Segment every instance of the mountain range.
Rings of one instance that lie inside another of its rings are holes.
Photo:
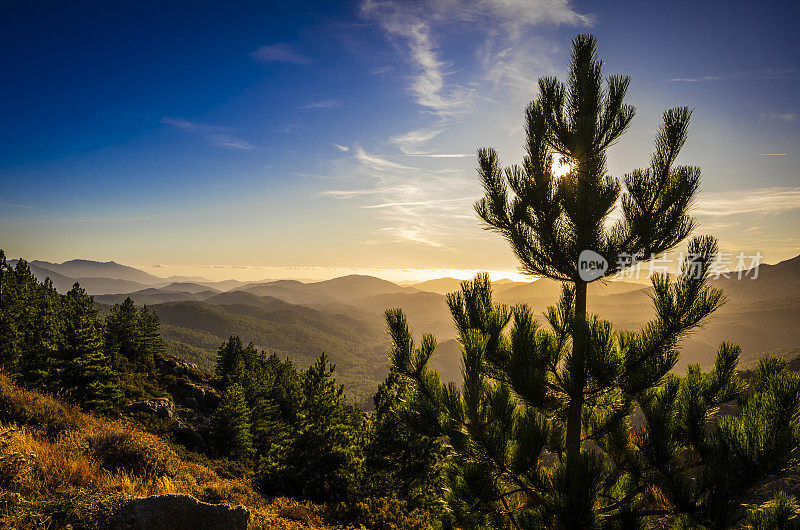
[[[91,294],[102,311],[128,297],[153,309],[160,317],[168,352],[211,371],[218,346],[232,334],[265,350],[293,360],[300,367],[306,366],[324,350],[336,364],[339,377],[353,397],[367,404],[376,384],[386,376],[389,350],[382,313],[388,308],[402,307],[416,336],[430,332],[440,341],[433,363],[447,381],[460,379],[460,353],[444,295],[459,288],[461,280],[442,278],[405,286],[370,276],[352,275],[314,283],[291,280],[210,282],[202,278],[172,277],[163,279],[135,268],[111,262],[73,260],[59,264],[41,261],[30,262],[31,271],[41,280],[49,276],[57,290],[65,292],[77,281]],[[767,352],[791,352],[800,346],[800,256],[772,265],[760,265],[756,280],[751,273],[711,281],[726,293],[727,303],[698,331],[682,341],[682,357],[676,369],[683,370],[688,362],[711,365],[718,344],[725,339],[743,346],[743,362],[752,363]],[[638,282],[611,281],[589,285],[589,309],[625,329],[636,329],[653,316],[649,286]],[[557,301],[562,286],[557,282],[544,279],[528,282],[494,281],[495,299],[506,304],[528,303],[538,314]]]

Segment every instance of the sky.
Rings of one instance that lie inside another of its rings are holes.
[[[694,109],[689,139],[678,162],[702,167],[702,188],[694,209],[700,232],[717,235],[724,252],[761,256],[769,264],[800,254],[800,55],[796,40],[800,25],[798,2],[571,2],[563,0],[481,0],[313,2],[160,2],[143,0],[112,2],[2,2],[0,36],[0,245],[9,257],[58,261],[76,258],[117,261],[160,275],[194,275],[215,279],[322,278],[360,271],[400,281],[448,275],[464,277],[479,269],[513,277],[518,264],[502,238],[483,229],[471,206],[481,195],[474,154],[479,147],[497,147],[504,164],[518,163],[522,156],[524,107],[535,97],[538,77],[565,74],[571,39],[578,33],[595,33],[606,73],[632,76],[628,100],[638,111],[630,130],[609,153],[609,173],[618,177],[647,164],[662,111],[683,104]]]

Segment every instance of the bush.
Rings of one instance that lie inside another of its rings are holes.
[[[113,471],[125,471],[139,477],[170,477],[175,476],[178,462],[177,455],[160,439],[152,435],[122,426],[112,424],[99,430],[92,432],[85,437],[90,451],[106,469]]]

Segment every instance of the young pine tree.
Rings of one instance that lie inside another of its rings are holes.
[[[254,450],[251,430],[250,413],[242,387],[237,383],[232,383],[226,389],[221,402],[215,412],[212,423],[214,444],[221,455],[229,456],[235,459],[246,459],[252,457]]]
[[[360,412],[346,401],[343,385],[337,383],[334,377],[335,365],[329,363],[324,353],[302,375],[302,395],[295,433],[281,460],[264,469],[262,479],[265,489],[271,493],[295,495],[319,501],[344,500],[354,493],[358,485],[363,452],[361,436],[363,424]]]
[[[441,463],[443,453],[441,444],[437,439],[421,435],[410,428],[404,420],[406,404],[411,393],[408,382],[396,372],[390,371],[384,383],[380,384],[374,398],[375,410],[370,419],[370,434],[365,449],[365,491],[374,497],[395,497],[406,501],[410,508],[419,508],[432,512],[437,511],[442,488]]]
[[[60,363],[53,367],[57,372],[58,386],[86,408],[99,411],[108,411],[115,405],[121,396],[117,383],[117,377],[105,352],[102,327],[98,319],[92,298],[76,283],[64,298],[64,331],[63,344],[60,350]]]
[[[614,331],[611,323],[587,312],[587,284],[578,272],[578,258],[583,250],[593,250],[608,259],[607,276],[632,263],[668,251],[685,239],[695,224],[687,213],[699,182],[699,168],[674,165],[686,137],[690,112],[684,108],[666,111],[649,168],[631,172],[620,182],[606,173],[606,150],[626,131],[635,111],[623,102],[629,82],[627,77],[611,76],[603,86],[602,63],[596,59],[594,36],[580,36],[574,39],[568,86],[550,77],[539,81],[540,96],[526,110],[527,153],[521,165],[502,170],[495,150],[479,150],[479,170],[487,195],[475,207],[487,226],[505,236],[527,273],[565,282],[561,301],[545,314],[549,329],[539,326],[528,306],[507,307],[493,303],[489,277],[481,274],[447,299],[462,345],[463,381],[461,388],[441,384],[438,373],[428,367],[436,342],[427,334],[416,348],[401,310],[386,311],[393,345],[392,368],[412,384],[408,418],[419,432],[446,442],[450,456],[447,472],[449,516],[461,527],[540,528],[636,528],[654,517],[683,517],[691,526],[726,527],[736,519],[737,503],[760,476],[780,470],[800,444],[800,378],[775,359],[762,362],[748,389],[735,375],[740,348],[723,342],[709,373],[692,364],[683,378],[671,373],[678,359],[677,344],[723,302],[722,292],[707,285],[708,271],[718,252],[714,238],[693,238],[679,276],[657,275],[652,278],[654,319],[638,331]],[[739,415],[715,416],[716,406],[737,399]],[[551,172],[555,155],[569,163],[570,171],[559,179]],[[619,220],[609,218],[615,204],[621,204]]]
[[[106,342],[109,353],[116,369],[123,371],[129,370],[137,366],[140,353],[140,346],[141,340],[138,319],[138,312],[132,299],[128,297],[121,303],[114,305],[106,319]]]

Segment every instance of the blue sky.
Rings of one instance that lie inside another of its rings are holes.
[[[798,3],[712,2],[587,2],[499,0],[421,2],[364,0],[356,2],[48,2],[4,4],[0,23],[0,244],[10,256],[54,260],[81,258],[122,261],[163,275],[192,273],[209,277],[323,277],[350,271],[368,271],[395,279],[478,269],[513,271],[517,264],[502,240],[482,230],[470,207],[480,194],[473,155],[480,146],[497,146],[505,163],[518,163],[522,152],[522,112],[540,75],[564,75],[571,37],[580,32],[596,33],[607,72],[632,76],[629,99],[639,110],[631,130],[609,155],[609,171],[616,176],[646,164],[662,110],[686,104],[695,109],[691,134],[680,161],[703,167],[703,188],[695,210],[703,232],[716,234],[727,251],[761,252],[769,263],[794,256],[800,247],[800,61],[796,39],[800,25]]]

